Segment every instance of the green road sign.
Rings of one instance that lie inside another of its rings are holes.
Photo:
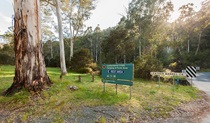
[[[117,85],[126,85],[130,86],[130,99],[131,97],[131,87],[133,84],[132,80],[134,79],[134,65],[132,64],[103,64],[102,67],[102,81],[104,84],[104,93],[106,89],[105,87],[105,83],[116,84],[116,95],[117,93]]]
[[[133,75],[134,68],[133,64],[103,64],[102,67],[102,78],[105,79],[109,79],[114,80],[118,79],[127,80],[133,80],[134,78],[134,73]]]

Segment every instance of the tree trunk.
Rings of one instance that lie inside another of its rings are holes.
[[[71,60],[73,56],[74,41],[74,38],[72,36],[70,44],[71,47],[70,58]]]
[[[188,39],[187,49],[187,53],[189,53],[190,49],[190,40]]]
[[[115,64],[119,63],[118,62],[117,56],[115,56]]]
[[[102,50],[101,52],[102,48],[101,43],[100,41],[99,48],[99,63],[101,66],[102,62],[102,54],[101,56],[102,52],[101,54]]]
[[[94,58],[93,53],[94,55],[93,50],[93,43],[91,42],[93,42],[91,38],[90,42],[91,52],[91,58]]]
[[[15,20],[14,27],[14,40],[15,62],[15,74],[14,81],[10,88],[5,92],[5,95],[8,95],[20,90],[20,89],[25,88],[30,92],[39,92],[46,86],[50,86],[52,83],[49,78],[47,74],[43,55],[42,51],[41,34],[40,28],[39,7],[39,0],[24,0],[26,1],[15,0],[14,3]]]
[[[134,46],[133,59],[134,62],[136,59],[136,47]],[[134,42],[134,44],[135,44],[135,43]]]
[[[125,54],[123,60],[124,58],[124,65],[126,62],[126,56]]]
[[[140,25],[139,27],[139,35],[140,33],[139,42],[139,58],[141,58],[142,52],[141,46],[142,48],[141,44],[142,46],[141,42],[142,44],[141,39],[141,34],[142,30]]]
[[[50,40],[50,44],[51,56],[51,60],[53,57],[53,47],[52,40]]]
[[[69,46],[70,50],[69,48],[70,52],[69,57],[70,62],[73,56],[73,46],[74,48],[73,43],[74,40],[72,39],[74,38],[73,35],[73,31],[71,27],[72,27],[71,21],[69,21],[69,25],[70,35],[70,48]],[[70,15],[69,18],[71,18]]]
[[[195,54],[196,56],[200,48],[200,44],[201,40],[202,32],[199,34],[199,38],[197,48]]]
[[[141,50],[142,52],[141,47],[141,40],[139,38],[139,58],[141,58],[142,53]]]
[[[178,47],[179,54],[182,55],[181,49],[182,48]]]
[[[65,75],[67,73],[66,66],[65,57],[64,44],[63,40],[62,25],[62,21],[60,13],[60,7],[59,2],[58,0],[54,0],[56,7],[56,12],[58,23],[59,36],[60,48],[60,59],[61,71],[61,75]]]
[[[70,62],[72,58],[71,57],[71,45],[69,43],[69,60]],[[71,39],[69,39],[70,41],[71,44]]]
[[[95,54],[95,62],[98,63],[98,47],[96,43]]]

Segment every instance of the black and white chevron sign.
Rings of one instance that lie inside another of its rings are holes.
[[[189,77],[196,77],[196,67],[192,66],[187,66],[186,71],[186,76]]]

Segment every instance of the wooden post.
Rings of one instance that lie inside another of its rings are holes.
[[[80,74],[78,77],[78,80],[80,83],[82,78]]]
[[[173,93],[174,91],[174,75],[173,77]]]
[[[94,82],[94,74],[92,74],[92,82]]]
[[[159,83],[158,81],[159,85],[159,89],[160,87],[160,74],[159,77]]]

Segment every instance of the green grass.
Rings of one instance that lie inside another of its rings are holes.
[[[30,98],[30,94],[25,90],[19,92],[12,96],[7,97],[3,96],[0,96],[0,108],[9,111],[14,112],[21,109],[23,111],[19,113],[23,121],[24,121],[30,116],[36,117],[46,115],[50,115],[55,114],[54,120],[62,123],[62,119],[59,119],[60,117],[71,109],[76,109],[82,106],[94,107],[95,106],[122,106],[129,107],[130,110],[137,109],[141,111],[146,111],[150,117],[168,117],[171,110],[176,106],[182,103],[190,101],[199,98],[199,92],[196,88],[189,86],[175,86],[174,89],[170,83],[161,83],[160,89],[157,82],[148,81],[140,79],[135,79],[132,88],[132,99],[130,99],[130,87],[126,86],[118,85],[118,95],[116,95],[115,89],[115,85],[110,84],[106,84],[106,92],[103,92],[103,84],[100,77],[96,76],[94,82],[90,82],[92,81],[91,75],[87,74],[80,74],[71,72],[64,76],[62,80],[59,79],[60,71],[58,68],[47,68],[48,75],[54,84],[47,90],[43,91],[39,98],[35,100]],[[1,92],[10,87],[13,81],[14,73],[14,66],[1,66],[0,75],[0,90]],[[75,91],[68,90],[68,85],[73,85],[78,87],[79,89]],[[78,82],[78,75],[82,75],[82,82]]]

